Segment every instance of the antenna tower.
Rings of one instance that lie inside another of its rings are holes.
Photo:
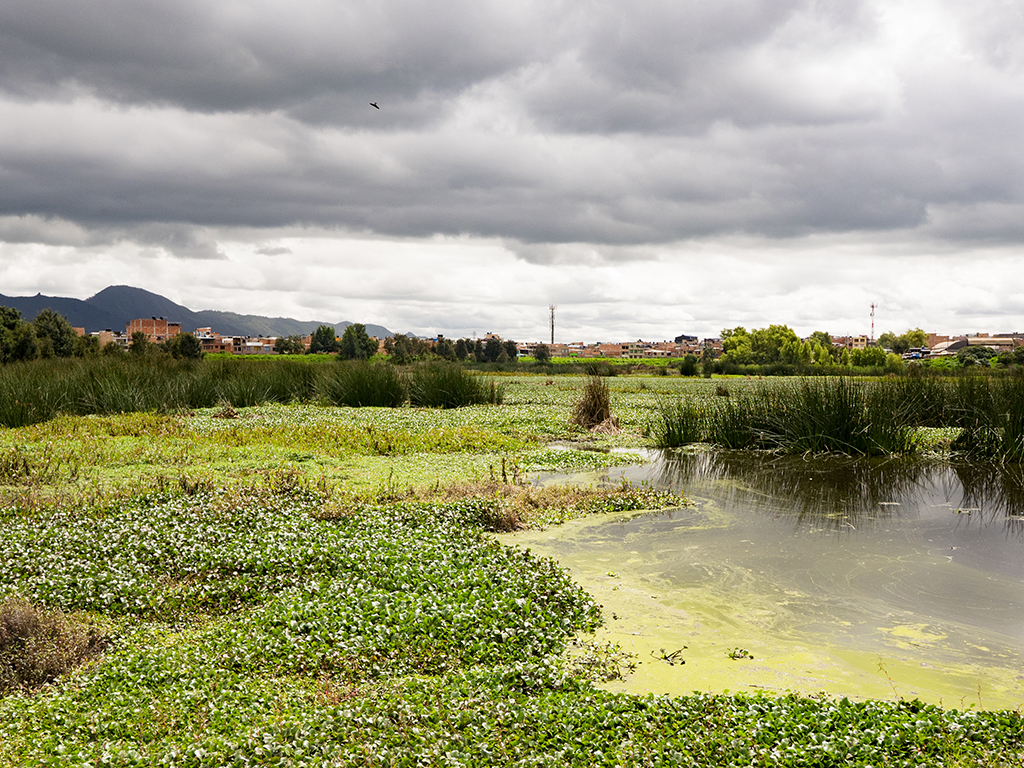
[[[871,312],[870,311],[871,320],[871,342],[874,343],[874,324],[875,310],[878,305],[874,302],[870,304]]]
[[[550,315],[550,341],[551,345],[554,345],[555,323],[555,312],[556,306],[553,304],[549,305]]]

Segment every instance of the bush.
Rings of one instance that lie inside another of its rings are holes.
[[[105,646],[106,640],[92,628],[86,628],[70,620],[58,611],[42,611],[23,600],[8,598],[0,603],[0,695],[16,690],[37,687],[55,679],[79,664],[99,654]]]

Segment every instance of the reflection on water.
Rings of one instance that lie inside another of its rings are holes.
[[[659,453],[649,465],[615,468],[604,476],[610,482],[622,477],[676,489],[693,501],[692,507],[657,515],[583,521],[547,531],[515,536],[517,543],[560,560],[604,604],[609,621],[602,633],[647,661],[625,687],[630,690],[678,693],[700,690],[758,688],[828,692],[854,696],[915,696],[934,701],[969,701],[980,706],[1016,706],[1024,701],[1024,476],[1018,469],[938,462],[786,457],[739,452],[682,452]],[[660,650],[684,648],[686,665],[658,664]],[[741,646],[756,658],[737,662],[727,652]]]
[[[883,459],[859,459],[844,457],[794,457],[736,451],[666,452],[641,473],[645,481],[686,492],[696,486],[729,485],[733,501],[794,516],[796,524],[826,526],[846,530],[896,516],[920,515],[922,508],[948,506],[968,515],[972,525],[1000,525],[1008,535],[1024,542],[1024,471],[1019,467],[1003,467],[993,464],[961,464]]]

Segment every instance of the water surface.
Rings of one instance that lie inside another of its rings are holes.
[[[1016,707],[1024,701],[1024,473],[987,466],[921,462],[777,457],[741,452],[665,452],[647,466],[620,468],[589,478],[614,481],[622,477],[680,491],[693,502],[689,508],[628,518],[605,517],[510,537],[515,543],[560,560],[605,607],[606,625],[597,638],[618,642],[642,662],[629,680],[609,687],[638,692],[686,693],[695,690],[768,690],[884,698],[917,698],[949,706]]]

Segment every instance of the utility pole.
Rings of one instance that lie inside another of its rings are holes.
[[[555,312],[556,306],[553,304],[549,305],[550,315],[550,344],[554,346],[555,332]]]
[[[870,314],[871,318],[871,343],[874,344],[874,324],[875,310],[878,304],[872,302],[870,306],[871,310]]]

